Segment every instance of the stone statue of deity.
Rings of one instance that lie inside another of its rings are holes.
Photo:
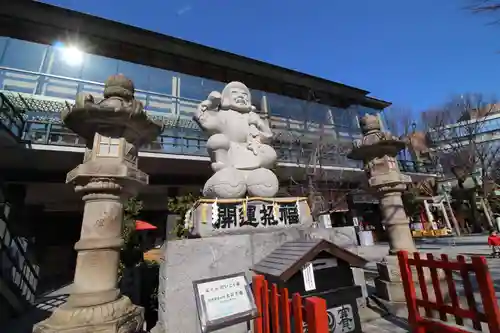
[[[211,159],[211,164],[214,174],[206,183],[203,190],[203,196],[210,198],[240,198],[245,196],[274,197],[279,189],[279,184],[276,176],[270,169],[275,165],[277,157],[275,150],[268,144],[273,135],[266,121],[256,113],[256,108],[251,105],[251,92],[243,83],[237,82],[228,83],[221,93],[215,91],[211,93],[206,100],[199,104],[197,112],[193,118],[209,136],[206,146]]]

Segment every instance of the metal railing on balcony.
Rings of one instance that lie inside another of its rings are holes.
[[[20,140],[23,134],[23,130],[25,125],[24,119],[19,109],[14,106],[5,95],[0,93],[0,130],[6,130],[12,137],[18,141]]]
[[[10,207],[8,203],[0,203],[0,278],[12,288],[14,293],[16,293],[28,303],[33,304],[36,296],[36,290],[39,278],[38,269],[32,265],[26,254],[26,245],[19,238],[12,235],[8,229],[7,218],[9,214]]]
[[[74,147],[85,147],[85,141],[66,128],[61,122],[60,113],[73,100],[9,91],[2,91],[0,95],[5,103],[6,109],[17,112],[5,112],[8,116],[8,123],[10,127],[14,126],[14,133],[21,133],[22,139],[33,144],[54,145]],[[145,103],[146,109],[151,117],[161,121],[165,124],[165,131],[153,142],[141,148],[141,151],[156,153],[186,155],[208,157],[205,145],[207,140],[189,114],[195,111],[199,101],[150,92],[137,90],[137,95]],[[288,119],[284,119],[272,117],[271,126],[279,139],[273,143],[279,162],[302,165],[310,165],[314,152],[312,148],[315,132],[308,129],[312,126],[318,130],[314,124],[299,124],[294,122],[292,129]],[[346,156],[351,144],[349,139],[342,131],[331,124],[325,131],[321,132],[329,142],[327,148],[315,162],[320,165],[360,169],[363,164],[358,161],[350,160]],[[99,92],[102,88],[102,84],[66,78],[54,77],[38,73],[30,73],[38,77],[37,82],[43,77],[71,82],[80,82],[75,86],[76,92],[93,91]],[[432,166],[419,164],[412,161],[400,161],[400,167],[403,172],[436,172]],[[302,144],[298,145],[289,140],[283,140],[283,133],[298,135]],[[162,100],[161,103],[149,103]]]
[[[60,124],[41,121],[27,120],[23,138],[33,144],[56,145],[63,146],[84,147],[86,141]],[[203,137],[201,131],[198,136],[193,134],[189,135],[174,135],[162,133],[155,141],[141,148],[141,151],[156,153],[187,155],[208,157],[206,146],[207,138]],[[277,143],[273,145],[278,155],[279,162],[291,163],[301,165],[305,165],[310,164],[313,153],[313,149],[307,148],[297,148],[285,143]],[[336,166],[354,168],[361,168],[362,164],[361,162],[348,159],[347,156],[334,153],[325,153],[317,163],[326,166]]]
[[[76,147],[85,147],[85,141],[80,137],[59,123],[49,123],[45,121],[40,121],[30,120],[26,122],[23,139],[34,144],[52,145]],[[199,136],[195,135],[181,135],[162,134],[153,142],[141,148],[143,152],[185,155],[209,157],[205,147],[207,139],[199,131]],[[279,162],[308,166],[311,162],[311,157],[314,153],[312,148],[301,148],[285,143],[275,143],[273,146],[277,152]],[[337,151],[323,153],[316,163],[322,166],[336,166],[348,168],[362,168],[362,162],[348,159],[345,154]],[[422,173],[435,174],[439,173],[438,167],[431,163],[419,163],[414,161],[404,160],[397,160],[401,171],[407,173]]]
[[[428,163],[430,162],[425,163],[408,160],[398,160],[399,167],[402,172],[409,173],[422,173],[437,174],[441,173],[437,165],[433,163]]]

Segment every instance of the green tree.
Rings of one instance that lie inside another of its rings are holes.
[[[169,211],[178,215],[175,226],[170,232],[180,239],[188,237],[188,231],[185,224],[185,217],[187,212],[192,208],[194,203],[199,199],[191,193],[188,194],[181,196],[177,196],[173,198],[169,198],[167,202],[167,206]]]
[[[124,244],[121,251],[121,268],[133,266],[140,262],[142,258],[142,254],[139,242],[135,228],[136,221],[143,207],[143,203],[135,197],[131,197],[124,205],[122,236]]]
[[[402,196],[403,200],[404,208],[409,218],[416,218],[418,219],[421,208],[421,203],[418,199],[420,192],[417,186],[416,186],[412,184],[403,194]]]
[[[122,237],[126,244],[131,241],[134,236],[135,232],[135,223],[140,213],[143,208],[143,203],[135,197],[131,197],[125,204],[124,207],[123,221]]]

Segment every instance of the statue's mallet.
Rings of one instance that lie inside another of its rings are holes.
[[[208,110],[212,110],[216,109],[220,106],[221,100],[222,97],[220,93],[216,91],[212,91],[209,95],[207,99],[201,103],[201,106],[203,111]]]

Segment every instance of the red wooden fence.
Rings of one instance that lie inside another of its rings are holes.
[[[253,292],[259,315],[254,321],[253,333],[291,333],[293,325],[295,333],[303,333],[303,322],[307,323],[308,333],[328,333],[328,319],[326,303],[324,299],[316,297],[308,297],[303,301],[301,296],[297,293],[293,294],[291,302],[289,299],[289,294],[287,289],[283,288],[279,290],[276,284],[272,284],[270,290],[268,284],[263,275],[258,275],[253,277]],[[290,316],[293,315],[293,323]]]
[[[408,319],[413,333],[437,332],[470,333],[470,329],[464,327],[464,319],[471,319],[474,330],[481,331],[481,323],[486,323],[490,333],[500,333],[500,313],[491,277],[485,257],[472,257],[472,263],[467,262],[464,256],[459,255],[456,261],[450,261],[447,255],[441,254],[441,260],[436,260],[432,254],[427,254],[426,259],[420,257],[419,253],[414,253],[413,258],[409,258],[407,251],[400,251],[398,254],[400,269],[408,307]],[[461,308],[454,278],[454,273],[461,277],[468,309]],[[483,306],[484,312],[479,310],[474,297],[471,280],[469,274],[475,275]],[[440,286],[438,269],[443,270],[451,304],[445,304]],[[429,269],[435,296],[435,301],[430,301],[424,274],[424,267]],[[417,298],[411,266],[415,267],[421,292],[421,299]],[[424,307],[425,316],[421,315],[418,307]],[[448,322],[448,315],[453,316],[455,323]],[[433,313],[439,313],[439,318],[434,318]]]

